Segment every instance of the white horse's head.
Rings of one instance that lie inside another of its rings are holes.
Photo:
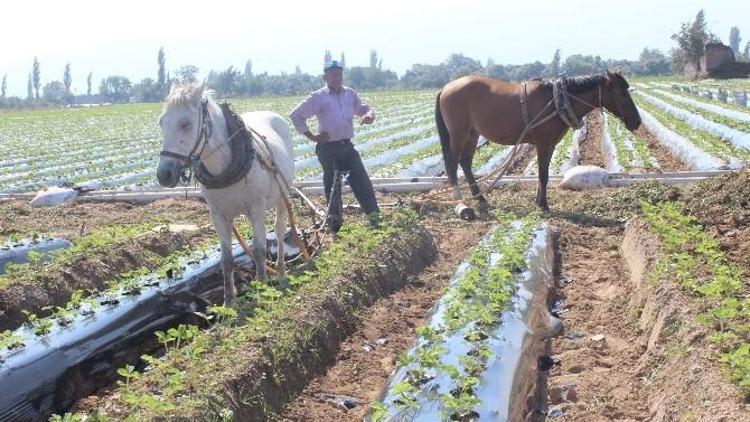
[[[161,154],[157,167],[157,177],[160,184],[165,187],[173,187],[178,184],[182,169],[190,164],[188,160],[189,155],[197,153],[197,144],[201,141],[199,137],[202,123],[201,108],[201,100],[206,92],[204,84],[174,85],[165,101],[164,109],[159,119],[159,123],[163,137]]]

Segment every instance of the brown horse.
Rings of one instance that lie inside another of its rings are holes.
[[[447,175],[453,188],[453,198],[460,201],[461,195],[457,181],[457,169],[460,164],[474,197],[478,198],[480,210],[485,210],[490,206],[481,194],[471,167],[480,134],[491,142],[507,145],[514,145],[524,133],[521,142],[536,145],[538,165],[538,177],[537,204],[544,211],[548,211],[546,191],[549,175],[549,165],[554,149],[569,127],[581,126],[580,119],[596,108],[603,107],[622,120],[629,131],[635,131],[640,125],[641,119],[628,91],[629,85],[619,72],[607,72],[603,74],[550,81],[536,79],[524,84],[507,83],[480,76],[466,76],[449,83],[437,94],[436,109],[436,119]]]

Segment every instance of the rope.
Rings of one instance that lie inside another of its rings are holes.
[[[251,258],[253,257],[252,253],[252,249],[246,243],[234,224],[232,228],[234,234],[244,251],[247,256]],[[263,262],[265,263],[267,273],[271,275],[275,275],[277,274],[275,270],[269,266],[267,262]],[[277,235],[277,241],[284,241],[279,239]],[[256,265],[260,265],[257,262]]]
[[[257,135],[262,142],[258,151],[261,153],[257,155],[258,160],[261,165],[271,171],[273,176],[280,188],[282,199],[288,212],[289,220],[292,231],[292,238],[302,253],[306,261],[310,259],[306,244],[300,237],[297,228],[296,220],[293,208],[289,199],[291,192],[290,186],[284,177],[282,177],[274,159],[273,154],[267,142],[267,138],[248,125],[251,132]],[[277,232],[277,239],[279,239],[279,235]],[[268,162],[270,159],[270,165]]]

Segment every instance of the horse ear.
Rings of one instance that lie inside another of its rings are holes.
[[[193,94],[192,100],[195,102],[200,101],[206,88],[205,83],[201,83],[201,84],[197,86]]]

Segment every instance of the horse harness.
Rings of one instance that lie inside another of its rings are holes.
[[[566,78],[564,77],[553,80],[553,94],[552,98],[538,114],[530,122],[527,107],[527,82],[521,83],[521,89],[519,93],[524,128],[521,138],[528,132],[558,115],[565,125],[574,129],[578,129],[583,126],[583,121],[576,116],[571,104],[570,98],[592,107],[592,109],[597,107],[592,105],[568,92]],[[598,93],[599,107],[602,108],[602,101],[601,82],[598,87]],[[552,106],[555,108],[549,114],[540,120],[539,118]]]
[[[232,157],[229,166],[218,175],[212,175],[204,166],[201,157],[213,133],[213,127],[208,110],[208,99],[202,99],[200,109],[200,128],[193,147],[188,155],[184,155],[165,150],[160,151],[160,155],[180,160],[186,172],[180,176],[182,182],[188,183],[193,172],[198,181],[207,189],[219,189],[228,187],[244,178],[252,166],[253,159],[257,158],[260,166],[271,173],[282,191],[282,198],[287,209],[292,231],[292,238],[297,244],[305,260],[309,260],[310,256],[306,245],[298,233],[296,221],[289,197],[291,193],[291,188],[289,184],[281,175],[272,153],[268,146],[266,137],[244,123],[231,104],[224,102],[219,104],[225,119],[229,136],[228,140]],[[232,229],[249,257],[251,252],[240,236],[235,227]],[[259,151],[254,148],[255,139],[253,135],[257,136]],[[200,152],[195,153],[200,146]]]
[[[203,98],[199,110],[200,127],[194,144],[189,154],[185,155],[165,150],[160,151],[160,156],[175,158],[182,163],[183,172],[180,177],[181,181],[185,183],[189,182],[193,174],[200,183],[208,189],[219,189],[228,187],[243,179],[252,166],[252,162],[256,155],[253,137],[240,117],[229,103],[224,102],[219,105],[225,118],[229,137],[229,143],[231,159],[230,163],[220,174],[212,175],[201,161],[201,157],[213,134],[213,125],[208,110],[208,100]]]
[[[488,190],[493,189],[509,169],[519,150],[519,146],[525,138],[527,133],[538,127],[557,116],[561,119],[566,126],[576,129],[580,128],[583,123],[575,114],[570,104],[569,97],[583,104],[589,105],[593,109],[597,107],[567,92],[567,84],[566,77],[553,80],[553,97],[533,119],[529,120],[527,104],[527,82],[521,83],[519,94],[523,124],[523,128],[516,141],[511,152],[496,170],[476,182],[491,177],[494,172],[497,176],[489,185]],[[601,82],[598,86],[598,96],[599,108],[603,107]],[[541,118],[552,106],[553,109],[546,116]],[[472,197],[481,196],[485,192],[481,191]],[[448,201],[453,204],[461,201]]]

